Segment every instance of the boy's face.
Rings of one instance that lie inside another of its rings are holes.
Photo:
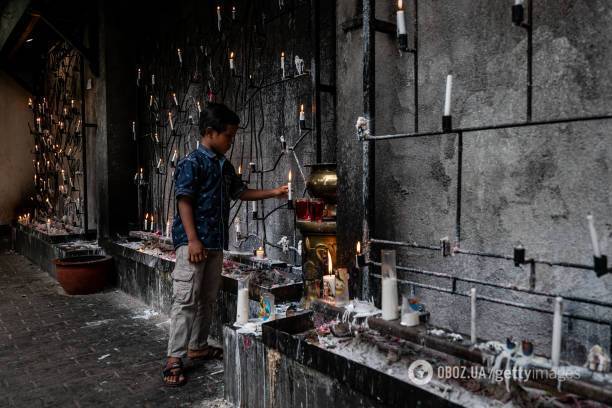
[[[215,129],[208,128],[204,136],[209,142],[209,147],[219,154],[225,154],[231,147],[238,129],[238,125],[226,125],[225,131],[221,132],[217,132]]]

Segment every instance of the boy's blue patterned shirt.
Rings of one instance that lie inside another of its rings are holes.
[[[229,219],[230,201],[238,199],[247,188],[235,171],[233,165],[223,155],[219,155],[201,144],[196,149],[178,163],[174,174],[175,186],[175,195],[177,202],[172,230],[173,243],[175,248],[188,244],[187,236],[178,209],[178,198],[187,196],[192,198],[194,213],[194,218],[197,234],[206,249],[227,249],[229,241]]]

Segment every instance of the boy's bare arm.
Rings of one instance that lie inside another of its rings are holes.
[[[274,189],[248,189],[244,191],[240,197],[241,201],[254,201],[259,200],[276,197],[283,197],[287,195],[289,186],[285,185]]]
[[[197,233],[194,220],[194,213],[192,199],[188,197],[178,197],[178,208],[181,220],[183,224],[188,240],[189,261],[193,263],[198,263],[205,259],[207,255],[205,247],[199,239]]]

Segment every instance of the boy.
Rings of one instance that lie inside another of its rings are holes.
[[[172,230],[173,242],[176,252],[176,265],[173,271],[173,298],[167,358],[167,362],[162,374],[164,383],[169,386],[182,386],[187,379],[183,372],[182,359],[187,356],[191,359],[204,359],[219,358],[223,351],[207,344],[212,311],[221,279],[223,260],[223,250],[228,247],[229,211],[230,199],[259,200],[274,197],[283,197],[287,192],[287,186],[264,190],[248,189],[236,174],[233,165],[223,156],[233,144],[240,120],[238,116],[223,104],[210,104],[200,115],[201,142],[196,149],[178,163],[175,173],[175,192],[177,207]]]

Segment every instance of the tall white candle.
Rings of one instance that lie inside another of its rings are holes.
[[[199,113],[201,113],[201,105],[199,101],[198,100],[196,104],[198,112]]]
[[[175,105],[178,106],[178,102],[177,98],[176,93],[173,92],[172,97],[173,95],[173,100]]]
[[[561,343],[562,337],[562,324],[563,304],[563,300],[560,296],[555,299],[554,311],[552,340],[551,359],[553,367],[558,367],[560,362]]]
[[[145,216],[144,222],[144,226],[143,230],[146,231],[148,230],[148,213],[146,213]]]
[[[476,293],[476,289],[471,287],[470,291],[471,317],[470,321],[471,325],[470,326],[470,336],[472,344],[474,344],[477,342],[476,327],[476,300],[477,302]]]
[[[292,185],[291,181],[292,179],[292,175],[291,171],[289,171],[288,180],[288,201],[292,201]]]
[[[155,85],[155,76],[153,73],[151,76],[151,84],[154,85]]]
[[[249,288],[242,288],[238,290],[237,310],[236,319],[236,324],[242,325],[248,322],[249,312]]]
[[[252,201],[252,213],[255,214],[257,213],[257,203],[256,201]]]
[[[285,56],[284,52],[281,52],[281,64],[282,76],[284,79],[285,75]]]
[[[230,53],[229,62],[230,70],[232,70],[232,72],[235,68],[234,63],[234,52],[232,52]]]
[[[235,231],[237,235],[241,233],[240,218],[236,217],[234,222],[235,226]]]
[[[593,215],[589,214],[587,217],[590,234],[593,248],[593,252],[595,257],[600,257],[601,255],[597,233],[594,224],[594,219]]]
[[[447,76],[446,86],[445,99],[444,112],[444,116],[450,116],[451,114],[451,108],[452,86],[453,78],[452,74]]]
[[[218,27],[218,31],[221,31],[221,23],[222,19],[221,14],[221,7],[219,6],[217,6],[217,17]]]
[[[393,320],[398,318],[398,303],[397,282],[397,278],[382,278],[382,318],[385,320]]]
[[[232,20],[235,20],[236,18],[236,7],[234,6],[232,6]]]
[[[397,28],[397,33],[401,35],[406,34],[406,30],[404,12],[402,9],[402,0],[398,0],[398,10],[396,14]]]
[[[168,117],[171,130],[174,130],[174,126],[172,116],[172,112],[168,112]]]
[[[182,51],[179,47],[177,50],[178,60],[179,58],[179,62],[182,66],[183,61],[182,58]]]

